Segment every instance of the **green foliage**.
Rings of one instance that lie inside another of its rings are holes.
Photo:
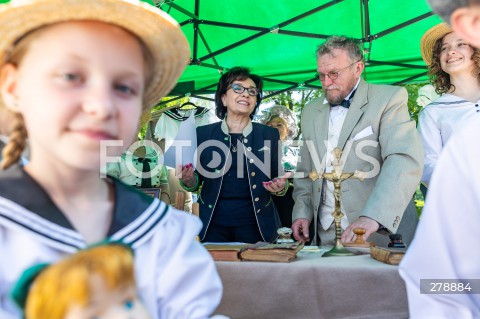
[[[421,84],[408,84],[403,86],[407,89],[408,95],[408,107],[411,119],[412,118],[417,124],[418,122],[418,115],[422,107],[418,105],[416,101],[418,97],[418,91],[422,86],[427,85],[425,83]]]
[[[279,105],[283,105],[294,112],[299,113],[307,103],[316,98],[322,95],[322,90],[312,89],[314,90],[307,90],[289,91],[278,94],[264,100],[265,103],[272,102]]]
[[[263,100],[262,103],[272,102],[278,105],[283,105],[294,112],[296,114],[298,114],[299,121],[301,121],[300,115],[301,111],[305,105],[314,99],[317,98],[323,94],[322,90],[312,89],[314,90],[309,90],[289,91],[278,94],[271,97]],[[299,133],[296,138],[299,138],[301,134],[301,127],[299,122]]]
[[[416,101],[418,97],[418,91],[422,86],[427,85],[424,83],[422,84],[408,84],[403,86],[407,89],[408,95],[408,107],[411,118],[418,124],[418,115],[422,107],[418,105]],[[417,212],[419,217],[420,217],[424,204],[424,198],[420,190],[420,187],[418,187],[414,195],[414,199]]]
[[[420,192],[420,187],[417,187],[417,189],[414,195],[414,200],[418,216],[420,217],[422,210],[423,209],[425,200],[423,196],[421,190]]]

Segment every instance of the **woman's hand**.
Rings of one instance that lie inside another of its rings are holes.
[[[284,175],[285,176],[275,178],[272,180],[267,182],[263,182],[263,185],[265,189],[272,193],[277,193],[283,191],[287,183],[287,179],[291,177],[292,174],[293,173],[289,172]]]
[[[196,179],[194,173],[193,164],[189,163],[182,167],[182,165],[178,165],[176,171],[176,177],[186,186],[190,188],[196,185]]]

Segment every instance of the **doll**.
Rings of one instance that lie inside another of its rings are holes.
[[[13,297],[24,310],[25,319],[84,319],[95,318],[118,319],[124,318],[141,319],[149,319],[150,317],[140,300],[136,291],[133,262],[133,251],[127,246],[114,243],[87,248],[67,257],[52,265],[42,264],[26,270],[13,291]]]

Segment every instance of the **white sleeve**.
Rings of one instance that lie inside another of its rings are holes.
[[[480,157],[480,145],[477,140],[480,135],[480,117],[476,116],[464,129],[453,135],[444,149],[432,178],[428,195],[414,239],[403,260],[400,265],[399,271],[406,283],[410,314],[410,318],[433,318],[437,319],[450,318],[480,318],[480,294],[420,294],[420,279],[480,279],[480,250],[478,246],[478,230],[480,226],[480,167],[477,162]]]
[[[422,178],[421,180],[428,185],[430,181],[432,174],[443,148],[441,133],[440,129],[438,128],[434,118],[428,108],[422,111],[419,116],[418,130],[420,134],[424,148],[424,168]]]
[[[154,308],[155,318],[168,319],[187,318],[192,319],[209,318],[214,312],[220,303],[222,292],[222,285],[212,258],[208,252],[195,238],[201,228],[201,223],[198,218],[181,211],[171,208],[168,216],[145,249],[146,253],[134,254],[141,260],[137,260],[138,268],[138,277],[143,277],[139,283],[141,296],[147,300],[146,304],[148,308]],[[142,284],[149,285],[149,289],[142,289]],[[151,270],[154,274],[147,277]]]

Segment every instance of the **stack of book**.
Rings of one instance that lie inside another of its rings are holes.
[[[296,258],[298,252],[303,248],[304,244],[299,242],[284,244],[271,244],[261,242],[263,243],[251,244],[207,244],[203,246],[210,252],[215,261],[256,261],[279,262],[289,262]]]

